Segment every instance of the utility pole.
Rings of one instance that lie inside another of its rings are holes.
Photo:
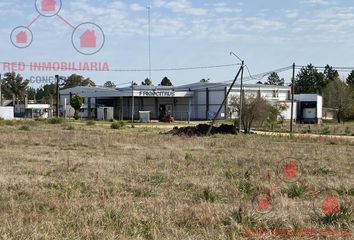
[[[293,136],[293,129],[294,113],[294,102],[295,86],[295,68],[296,66],[294,62],[293,64],[293,69],[292,78],[291,95],[291,113],[290,130],[290,138],[294,137]]]
[[[59,75],[55,75],[56,81],[56,97],[57,101],[56,106],[56,115],[59,119],[60,116],[59,111],[60,98],[59,87],[59,83],[60,79]]]
[[[134,105],[134,83],[132,80],[132,86],[131,84],[132,88],[132,125],[134,122],[134,110],[135,112]]]
[[[241,69],[242,69],[241,73],[241,77],[240,92],[240,101],[239,118],[239,132],[241,132],[242,126],[242,119],[243,103],[243,99],[244,101],[243,96],[244,98],[243,89],[243,82],[244,66],[244,62],[242,59],[242,65]]]
[[[226,102],[231,91],[237,80],[239,76],[243,70],[243,68],[244,66],[242,65],[239,70],[237,74],[228,91],[225,97],[216,114],[214,117],[212,122],[208,130],[207,135],[210,135],[212,129],[215,123],[217,118]]]
[[[0,76],[0,108],[2,105],[2,82],[1,73]]]
[[[147,6],[148,12],[148,40],[149,56],[149,80],[152,81],[152,72],[151,68],[152,70],[151,57],[151,4],[150,2],[148,8]]]

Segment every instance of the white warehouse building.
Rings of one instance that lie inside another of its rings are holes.
[[[113,108],[113,116],[117,119],[131,119],[133,101],[134,99],[134,118],[139,120],[139,111],[146,111],[150,112],[151,119],[160,119],[167,116],[172,116],[177,120],[187,121],[190,120],[208,120],[213,118],[221,105],[230,87],[230,83],[203,83],[199,82],[197,83],[179,86],[134,86],[134,90],[130,87],[121,88],[85,87],[80,86],[60,91],[61,115],[68,114],[70,107],[70,100],[73,95],[78,94],[84,98],[84,104],[81,111],[82,118],[97,118],[97,109],[104,107],[108,107]],[[319,123],[322,119],[322,97],[316,95],[311,94],[307,95],[296,95],[296,101],[294,111],[294,118],[300,122]],[[270,103],[284,103],[290,106],[291,103],[290,97],[291,89],[287,86],[280,86],[256,84],[247,84],[243,86],[245,94],[250,94],[267,99]],[[218,118],[225,119],[232,117],[228,111],[228,102],[227,100]],[[240,96],[240,85],[235,85],[232,89],[228,100],[233,96]],[[290,120],[290,107],[283,114],[284,118]]]

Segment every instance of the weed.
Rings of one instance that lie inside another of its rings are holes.
[[[22,125],[19,129],[19,130],[24,131],[30,131],[30,127],[26,125]]]
[[[111,128],[114,129],[120,129],[125,127],[125,125],[124,121],[120,121],[118,122],[114,122],[111,124]]]
[[[73,125],[69,125],[65,127],[64,130],[70,131],[75,130],[75,127]]]
[[[134,197],[147,198],[149,198],[153,196],[153,191],[149,188],[137,188],[139,189],[134,189],[133,191]]]
[[[220,200],[221,200],[221,198],[218,193],[217,193],[211,189],[209,188],[205,188],[202,192],[201,196],[200,194],[200,199],[203,201],[214,203]]]
[[[50,118],[52,119],[48,119],[47,122],[50,124],[61,124],[65,121],[64,120],[63,118]]]
[[[317,168],[312,171],[312,174],[317,176],[322,175],[327,175],[334,174],[334,172],[331,168],[324,166],[320,166],[322,167]]]
[[[308,190],[307,187],[302,184],[294,183],[293,182],[287,190],[287,194],[289,198],[305,198],[311,196],[311,194]]]
[[[239,192],[240,192],[246,195],[246,196],[250,196],[253,193],[254,189],[250,181],[250,180],[243,178],[238,182],[238,188]]]
[[[92,126],[96,125],[96,122],[93,120],[88,120],[86,123],[87,126]]]
[[[326,126],[326,127],[322,129],[321,134],[326,135],[331,134],[331,130],[329,126]]]
[[[197,160],[196,156],[195,156],[191,153],[186,153],[185,156],[185,160],[191,162],[195,162]]]

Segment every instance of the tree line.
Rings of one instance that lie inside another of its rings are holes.
[[[30,87],[30,81],[19,74],[13,72],[9,72],[5,73],[1,83],[2,91],[2,96],[4,99],[11,100],[15,103],[19,103],[23,102],[26,95],[29,100],[35,100],[40,103],[56,104],[56,84],[54,81],[49,83],[44,84],[37,88]],[[65,89],[74,87],[79,86],[96,86],[95,82],[89,78],[75,74],[73,74],[68,77],[61,80],[59,86],[60,89]],[[164,77],[159,85],[160,86],[171,86],[173,85],[170,79],[166,77]],[[108,81],[103,85],[108,88],[115,88],[116,86],[113,81]],[[152,86],[152,81],[147,78],[140,85]],[[135,82],[134,85],[138,85]]]

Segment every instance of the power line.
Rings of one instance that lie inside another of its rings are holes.
[[[244,78],[243,82],[247,82],[254,81],[255,79],[255,77],[263,76],[263,78],[268,75],[274,72],[278,73],[288,71],[292,69],[292,66],[288,66],[288,67],[281,68],[265,72],[254,75],[252,75],[249,71],[249,76]],[[219,82],[212,86],[207,86],[207,88],[211,89],[218,88],[222,87],[228,84],[231,84],[233,80],[227,80],[225,81]],[[193,90],[198,90],[205,89],[205,86],[201,87],[193,88]],[[261,77],[259,80],[262,79]]]
[[[333,70],[342,71],[347,72],[345,71],[350,71],[354,70],[354,67],[336,67],[330,66]],[[308,65],[304,66],[306,65],[296,65],[296,69],[300,69],[308,67]],[[314,68],[321,69],[326,69],[326,67],[320,66],[313,66]]]
[[[75,71],[96,72],[148,72],[153,71],[153,72],[174,71],[185,71],[192,70],[207,69],[224,68],[236,66],[241,65],[239,64],[223,64],[221,65],[200,66],[187,67],[171,68],[167,68],[147,69],[119,69],[99,70],[85,70],[69,67],[60,67],[53,69],[54,67],[51,68],[51,70],[47,70],[52,72],[59,71]],[[33,64],[21,64],[21,66],[31,67],[35,67],[34,66]],[[0,64],[8,64],[10,63],[4,62],[0,62]],[[43,67],[43,68],[47,69],[47,67]],[[42,68],[42,66],[38,67]]]

